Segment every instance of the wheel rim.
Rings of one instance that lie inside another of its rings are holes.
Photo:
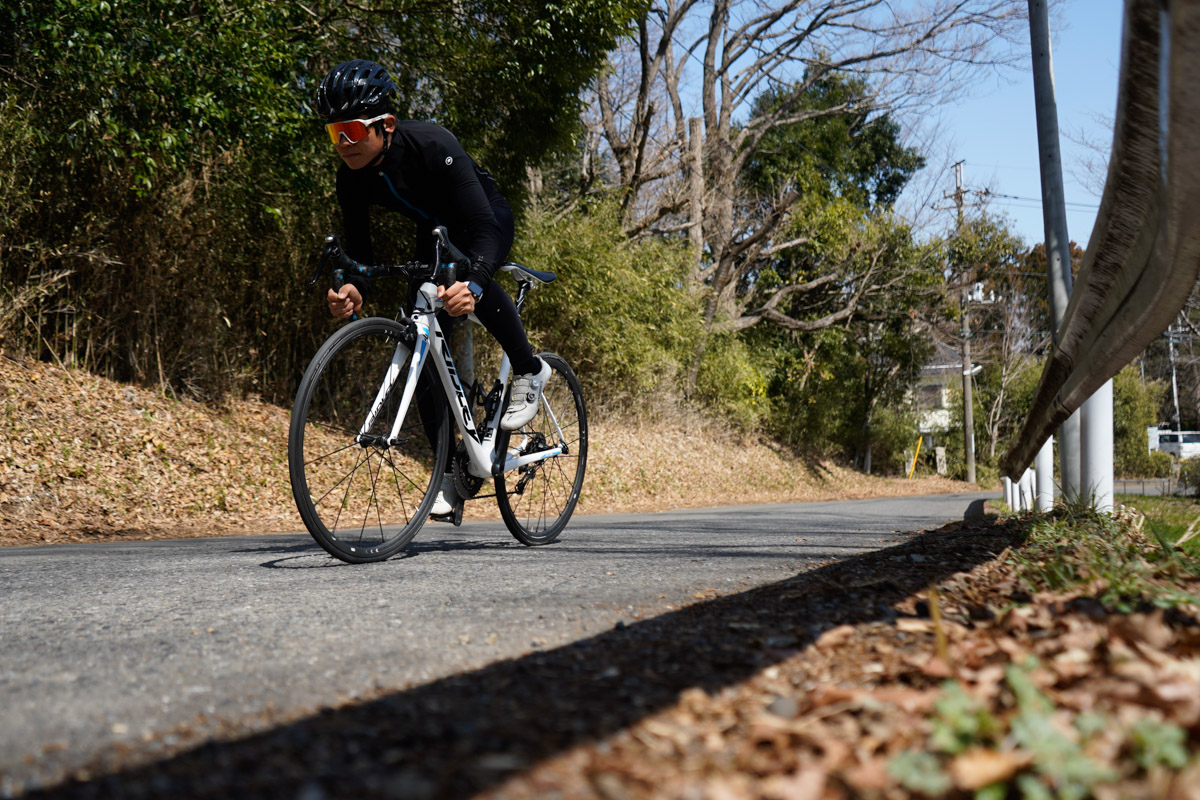
[[[566,375],[556,365],[547,383],[537,415],[523,429],[510,433],[507,448],[526,454],[565,444],[566,453],[502,475],[505,486],[501,506],[511,530],[523,541],[551,540],[561,532],[574,508],[582,482],[587,450],[586,417]]]
[[[370,330],[343,343],[322,369],[313,384],[304,421],[301,452],[304,477],[304,491],[311,518],[310,530],[326,540],[320,543],[354,559],[369,559],[395,550],[407,543],[423,519],[420,508],[437,472],[437,454],[420,421],[416,397],[394,443],[386,442],[400,401],[408,361],[384,403],[384,410],[362,437],[360,430],[398,345],[391,329]],[[433,387],[425,383],[417,391],[428,396]]]

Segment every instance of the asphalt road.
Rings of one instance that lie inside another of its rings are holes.
[[[539,649],[551,648],[716,595],[733,594],[794,575],[822,563],[891,545],[899,532],[921,531],[965,516],[975,502],[992,493],[725,508],[650,514],[577,517],[555,546],[521,547],[498,522],[426,526],[406,554],[380,564],[350,566],[330,558],[304,534],[0,549],[0,797],[54,783],[112,746],[136,748],[184,725],[193,729],[275,713],[294,716],[386,689],[403,689]]]

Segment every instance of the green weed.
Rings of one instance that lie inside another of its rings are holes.
[[[1029,592],[1064,592],[1094,583],[1100,588],[1097,599],[1112,609],[1126,613],[1145,603],[1164,606],[1198,602],[1197,598],[1176,588],[1177,577],[1200,577],[1200,560],[1175,547],[1172,533],[1163,529],[1156,520],[1148,519],[1143,527],[1150,529],[1152,536],[1148,537],[1141,528],[1081,503],[1061,506],[1046,514],[1032,514],[1025,518],[1028,536],[1026,544],[1010,556]]]

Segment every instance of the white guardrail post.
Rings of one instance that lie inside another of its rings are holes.
[[[1035,460],[1036,474],[1036,506],[1039,511],[1048,512],[1054,507],[1054,437],[1049,437],[1038,452]]]
[[[1113,408],[1113,382],[1109,379],[1084,403],[1081,430],[1081,474],[1084,496],[1097,511],[1109,513],[1113,510],[1113,447],[1114,443]]]

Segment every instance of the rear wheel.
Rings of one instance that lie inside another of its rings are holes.
[[[387,318],[369,318],[350,323],[329,338],[313,358],[298,389],[289,431],[289,469],[294,498],[307,530],[326,551],[344,561],[355,563],[384,560],[407,546],[425,521],[447,466],[450,439],[447,414],[438,412],[436,424],[423,425],[420,408],[440,408],[439,385],[428,362],[398,435],[389,441],[412,357],[407,326]],[[368,417],[389,373],[395,377],[369,425]]]
[[[561,452],[544,460],[534,462],[498,476],[495,481],[498,504],[504,522],[514,537],[526,545],[541,545],[553,542],[566,526],[576,506],[583,483],[587,459],[588,433],[584,400],[578,379],[566,361],[556,354],[538,354],[552,369],[536,417],[519,431],[501,433],[497,443],[498,450],[509,452],[509,457],[523,456],[558,448]]]

